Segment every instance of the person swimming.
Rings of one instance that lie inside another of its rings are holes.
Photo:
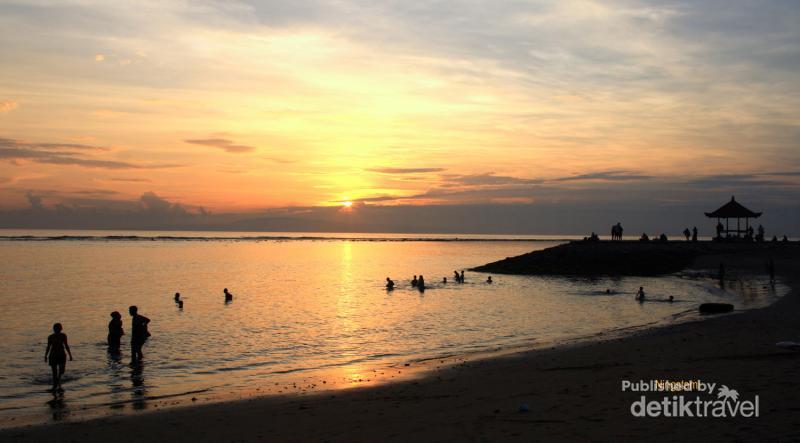
[[[442,282],[443,284],[447,284],[448,280],[447,281],[447,277],[444,277]]]
[[[120,346],[121,338],[124,333],[122,324],[121,315],[118,311],[113,311],[110,315],[112,318],[108,325],[108,336],[107,338],[109,353],[114,354],[118,354],[120,351]]]
[[[174,295],[174,300],[177,304],[180,300],[180,293],[178,292],[177,291]]]
[[[635,299],[639,301],[644,301],[645,299],[645,293],[643,287],[640,287],[636,294],[636,295]]]
[[[417,285],[417,286],[420,291],[424,291],[426,289],[425,284],[424,278],[421,274],[419,277],[419,279]]]
[[[386,279],[386,286],[385,286],[387,290],[393,290],[394,288],[394,283],[388,276]]]
[[[668,300],[670,303],[674,302],[674,296],[670,295],[668,299]]]
[[[184,305],[184,301],[182,300],[178,300],[177,304],[179,309],[183,309]]]
[[[61,379],[65,371],[67,353],[71,362],[73,358],[68,342],[67,335],[62,332],[63,328],[60,323],[55,323],[53,326],[54,333],[48,336],[44,360],[51,366],[53,382],[53,392],[63,392],[61,385]]]
[[[418,279],[416,275],[414,275],[412,280],[411,283],[412,287],[417,287],[418,285]]]
[[[492,277],[490,275],[487,279],[486,283],[489,284],[493,283]]]
[[[232,293],[229,292],[227,288],[224,288],[223,293],[224,291],[225,301],[226,302],[230,302],[233,300],[233,296]]]

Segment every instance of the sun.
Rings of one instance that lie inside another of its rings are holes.
[[[342,204],[344,207],[348,208],[352,207],[353,203],[352,201],[346,201],[342,202]]]

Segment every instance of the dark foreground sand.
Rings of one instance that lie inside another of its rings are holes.
[[[779,255],[775,263],[782,282],[792,287],[792,292],[769,308],[654,330],[624,339],[470,362],[434,373],[425,379],[348,391],[328,392],[314,396],[283,398],[261,398],[72,423],[63,423],[0,431],[0,441],[75,441],[79,442],[136,441],[445,441],[511,441],[800,441],[800,353],[774,347],[778,341],[800,341],[800,256],[791,250]],[[621,391],[621,380],[702,380],[735,388],[743,399],[760,395],[760,417],[728,419],[700,418],[633,418],[629,406],[640,394]],[[709,256],[700,257],[694,267],[715,269],[723,259],[731,273],[763,273],[766,257],[757,253],[738,258]],[[520,404],[529,404],[530,412],[518,412]]]

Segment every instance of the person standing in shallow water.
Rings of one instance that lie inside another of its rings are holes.
[[[108,339],[107,337],[109,352],[112,354],[119,354],[121,338],[124,334],[120,312],[115,311],[110,314],[112,318],[108,325]]]
[[[53,326],[54,333],[48,337],[44,360],[51,366],[53,382],[53,392],[62,391],[61,386],[61,379],[65,371],[67,353],[71,362],[73,359],[66,334],[62,333],[63,328],[60,323],[55,323]]]
[[[233,300],[233,296],[226,287],[224,290],[225,302],[230,302]]]
[[[138,310],[137,306],[129,306],[129,312],[132,317],[131,324],[131,350],[132,354],[131,358],[133,363],[140,361],[143,357],[142,348],[144,344],[150,335],[148,330],[148,326],[150,319],[144,316],[138,314]]]

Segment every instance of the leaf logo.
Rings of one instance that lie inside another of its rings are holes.
[[[738,400],[739,395],[737,390],[733,389],[729,389],[726,385],[722,385],[719,390],[717,397],[718,399],[722,399],[725,401],[730,400],[734,402]]]

